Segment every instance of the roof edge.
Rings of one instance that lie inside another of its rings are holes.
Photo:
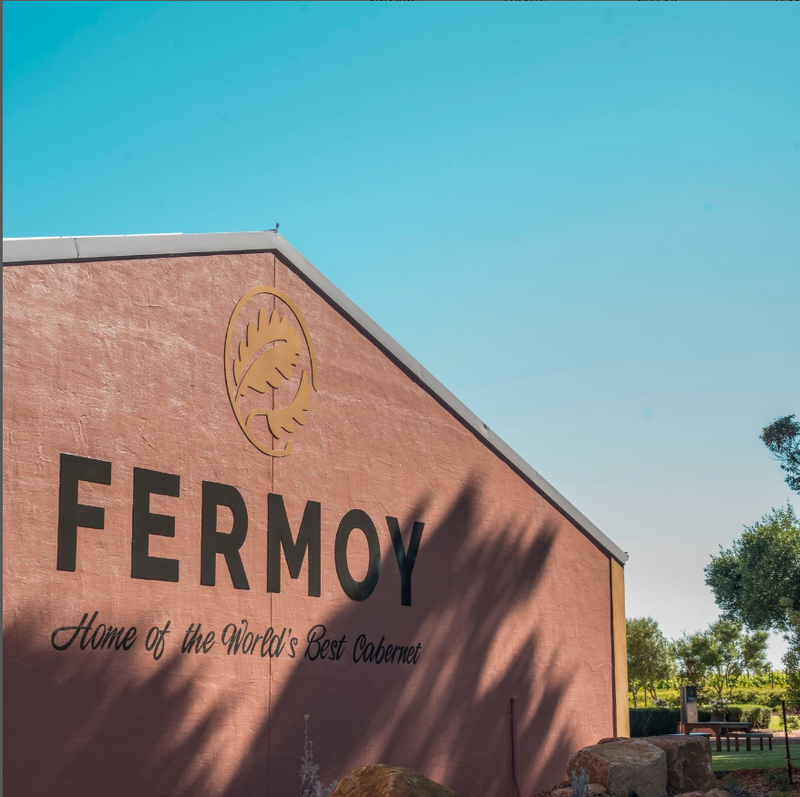
[[[111,236],[3,239],[3,266],[14,266],[37,263],[255,251],[275,251],[310,282],[334,305],[419,381],[464,424],[618,562],[624,565],[629,556],[496,434],[373,320],[281,236],[276,231],[255,231],[238,233],[158,234]]]

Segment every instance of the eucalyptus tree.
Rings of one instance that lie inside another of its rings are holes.
[[[644,689],[644,703],[647,707],[648,692],[654,701],[656,700],[656,683],[673,677],[674,669],[672,647],[659,628],[657,621],[648,616],[644,618],[628,618],[626,625],[628,674],[629,688],[633,694],[634,707],[638,706],[638,689]]]

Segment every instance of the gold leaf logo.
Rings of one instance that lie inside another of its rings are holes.
[[[285,436],[293,434],[298,426],[304,425],[310,406],[310,395],[317,390],[316,364],[313,344],[304,320],[290,298],[277,289],[269,286],[260,286],[247,292],[235,306],[228,325],[225,342],[225,377],[228,396],[237,421],[250,442],[263,453],[278,457],[287,456],[293,450],[294,440],[289,440],[282,448],[278,447]]]

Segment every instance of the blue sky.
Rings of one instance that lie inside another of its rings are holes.
[[[10,2],[3,6],[3,220],[5,237],[254,230],[279,226],[283,235],[627,552],[627,615],[653,615],[670,638],[705,627],[718,613],[701,571],[711,555],[774,507],[794,498],[757,435],[777,416],[800,412],[800,58],[800,12],[794,3],[134,3]],[[770,654],[777,666],[783,645],[776,640]]]

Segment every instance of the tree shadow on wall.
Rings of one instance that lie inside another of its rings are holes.
[[[59,797],[86,797],[90,795],[145,794],[149,797],[210,794],[209,783],[214,761],[202,752],[220,743],[215,733],[227,708],[219,703],[189,723],[187,718],[197,690],[192,681],[180,673],[180,656],[165,654],[148,677],[133,668],[133,651],[79,649],[77,643],[65,652],[41,648],[41,627],[18,620],[4,631],[4,787],[8,795],[53,795]]]
[[[510,698],[516,696],[519,716],[517,727],[519,771],[524,793],[532,794],[565,779],[567,757],[577,749],[577,733],[548,736],[552,729],[566,724],[559,709],[575,675],[562,669],[539,647],[547,621],[527,616],[511,631],[507,618],[525,612],[542,589],[545,566],[553,552],[556,528],[528,517],[512,527],[492,527],[492,518],[482,517],[480,489],[472,479],[448,508],[443,522],[425,531],[414,576],[414,590],[425,578],[437,581],[437,595],[448,600],[413,601],[417,640],[423,641],[427,681],[413,676],[407,665],[389,664],[369,672],[377,665],[354,664],[349,649],[340,662],[298,661],[282,681],[276,673],[270,716],[265,719],[224,797],[253,797],[264,792],[253,772],[269,756],[269,794],[292,793],[297,786],[303,739],[303,713],[310,713],[315,757],[327,782],[358,766],[377,763],[409,766],[445,783],[463,795],[509,795],[514,789],[511,771]],[[366,605],[353,602],[325,622],[329,628],[346,631],[351,644],[362,624]],[[412,518],[426,517],[424,501],[419,503],[401,526],[408,530]],[[450,563],[434,572],[423,572],[426,558]],[[514,648],[499,664],[497,650]],[[392,612],[411,611],[396,605]]]
[[[456,789],[463,796],[512,794],[509,697],[518,697],[518,760],[524,795],[529,795],[564,779],[567,757],[585,742],[563,719],[564,700],[576,677],[555,662],[553,618],[525,618],[509,627],[508,617],[518,615],[542,594],[545,565],[552,557],[557,528],[530,516],[513,525],[493,525],[492,517],[482,516],[480,487],[470,481],[448,507],[442,523],[425,530],[414,575],[414,639],[423,643],[425,667],[356,664],[349,658],[336,662],[298,660],[283,668],[277,660],[269,677],[273,695],[270,713],[235,739],[225,737],[222,728],[230,728],[237,705],[194,682],[180,653],[166,653],[148,675],[132,656],[138,651],[69,650],[61,653],[42,647],[41,628],[27,615],[9,624],[4,633],[4,781],[9,793],[74,797],[127,794],[155,797],[280,797],[298,792],[304,713],[310,713],[315,755],[327,780],[339,778],[355,766],[380,762],[416,768]],[[354,602],[323,621],[330,627],[346,631],[351,642],[374,607]],[[238,744],[238,738],[252,739],[221,792],[217,753]],[[388,640],[400,608],[399,601],[383,616]],[[423,499],[400,523],[407,530],[411,519],[427,516]],[[434,583],[441,600],[421,600],[425,583]],[[426,572],[425,557],[448,565]]]

